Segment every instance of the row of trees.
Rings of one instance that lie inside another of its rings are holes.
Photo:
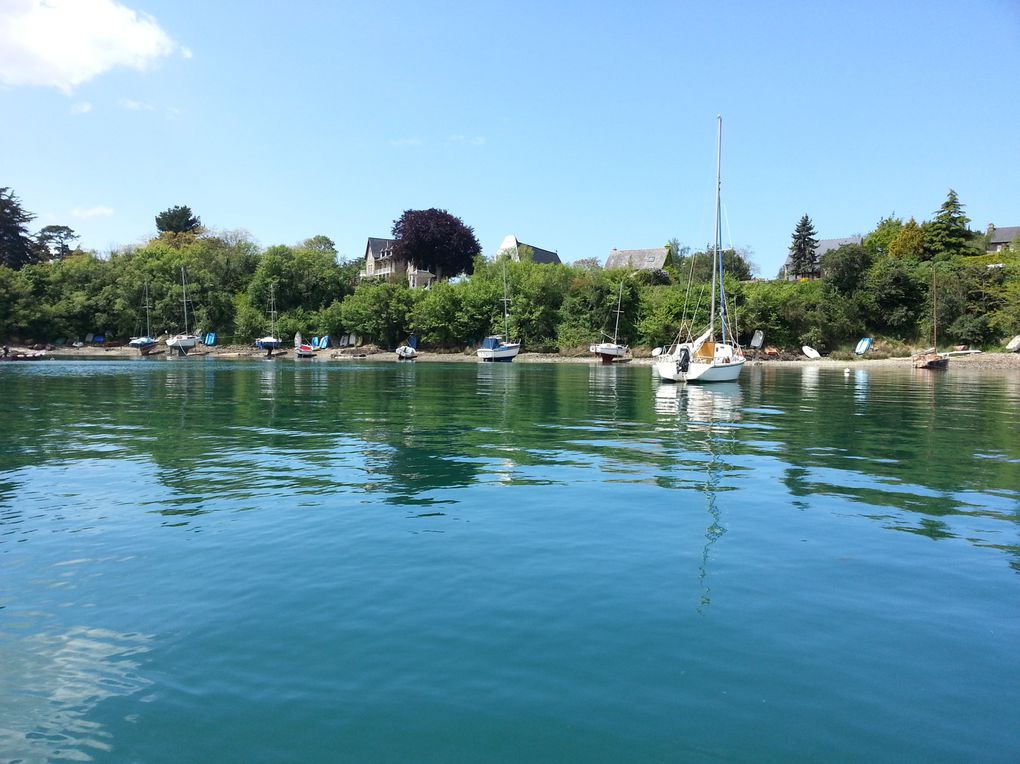
[[[865,243],[871,254],[888,255],[899,259],[920,261],[950,259],[954,257],[979,256],[986,252],[987,236],[969,229],[970,219],[964,214],[964,207],[955,191],[950,189],[945,200],[931,220],[918,224],[913,217],[906,222],[892,215],[881,220],[875,230],[870,232]],[[823,265],[819,259],[817,233],[809,216],[805,214],[798,223],[793,233],[788,261],[779,277],[814,278],[819,276]]]
[[[621,342],[650,347],[665,343],[675,334],[685,311],[695,326],[707,320],[710,257],[673,242],[663,271],[605,271],[594,258],[569,265],[537,265],[528,259],[482,258],[472,230],[444,210],[407,211],[393,224],[398,246],[421,267],[462,277],[438,282],[429,290],[413,290],[398,282],[358,280],[362,261],[339,262],[332,240],[319,235],[297,245],[260,248],[242,234],[207,231],[189,208],[179,206],[157,216],[159,235],[143,247],[124,249],[105,258],[75,249],[64,256],[0,265],[0,337],[42,340],[82,337],[92,331],[123,339],[144,331],[144,296],[147,285],[154,332],[176,331],[181,321],[180,267],[187,269],[189,296],[200,328],[244,344],[267,332],[270,285],[274,286],[280,336],[295,332],[340,335],[352,332],[389,348],[414,331],[427,348],[463,349],[501,326],[504,271],[511,295],[511,332],[531,350],[568,351],[585,347],[610,325],[622,283]],[[847,245],[826,254],[819,266],[821,278],[808,281],[754,281],[745,254],[725,252],[728,294],[735,302],[736,331],[746,341],[755,329],[764,329],[771,345],[833,350],[866,334],[928,345],[935,317],[943,341],[990,344],[1020,331],[1020,243],[993,259],[972,254],[973,233],[964,238],[935,222],[922,224],[885,217],[858,245]],[[937,317],[932,312],[932,283],[937,291]]]

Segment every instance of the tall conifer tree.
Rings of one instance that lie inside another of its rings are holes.
[[[817,242],[815,230],[809,216],[805,214],[798,223],[792,237],[792,243],[790,249],[790,269],[794,278],[818,276],[818,265],[816,253]]]

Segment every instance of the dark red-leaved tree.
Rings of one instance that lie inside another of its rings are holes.
[[[465,225],[462,220],[443,210],[432,208],[427,210],[407,210],[393,224],[392,235],[396,240],[395,255],[414,263],[416,267],[429,270],[438,277],[472,272],[474,258],[482,251],[471,227]]]

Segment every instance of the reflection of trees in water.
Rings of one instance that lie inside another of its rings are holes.
[[[964,537],[977,546],[1001,549],[1020,557],[1020,545],[1001,545],[995,531],[989,532],[988,520],[1015,524],[1020,514],[1020,493],[1017,489],[1016,466],[1020,461],[1020,421],[1016,385],[1005,375],[985,374],[980,377],[901,370],[870,371],[858,368],[850,373],[822,372],[811,396],[804,395],[804,381],[794,373],[777,376],[770,390],[769,403],[785,412],[775,451],[785,464],[781,478],[799,508],[810,508],[813,496],[833,496],[878,508],[871,517],[892,530],[908,532],[935,540]],[[787,382],[800,382],[799,389]]]
[[[0,663],[3,667],[5,690],[0,695],[0,750],[5,761],[91,760],[91,753],[112,751],[111,735],[93,719],[91,712],[101,703],[114,697],[125,697],[143,690],[152,683],[139,673],[141,661],[137,657],[149,651],[150,637],[136,634],[123,634],[103,629],[76,627],[60,633],[32,632],[22,638],[0,637]]]
[[[817,370],[803,378],[798,370],[750,369],[739,384],[720,386],[654,385],[647,369],[592,366],[529,367],[493,364],[297,364],[283,360],[233,363],[186,359],[69,365],[5,374],[5,435],[0,470],[67,464],[86,471],[92,460],[125,460],[125,471],[167,487],[159,503],[145,508],[185,517],[224,505],[265,506],[266,496],[285,494],[321,503],[323,496],[379,490],[396,503],[447,501],[435,493],[484,481],[542,485],[559,479],[571,465],[601,480],[652,480],[666,488],[697,488],[708,452],[697,447],[697,434],[712,431],[735,454],[784,463],[778,478],[804,507],[813,495],[830,495],[914,514],[917,522],[881,520],[894,528],[921,530],[920,519],[944,520],[950,533],[988,546],[1001,540],[950,520],[959,517],[1017,521],[1016,467],[1020,454],[1017,381],[1005,375],[966,376]],[[688,450],[674,449],[678,421]],[[8,488],[7,506],[19,490],[15,480]]]

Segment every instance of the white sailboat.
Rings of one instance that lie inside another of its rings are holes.
[[[150,307],[148,289],[148,280],[144,281],[144,305],[146,316],[146,334],[143,336],[131,338],[128,343],[130,347],[138,349],[141,355],[147,355],[156,346],[157,340],[151,335]]]
[[[275,286],[271,281],[270,288],[270,309],[269,313],[270,321],[270,334],[256,340],[256,347],[267,351],[267,356],[271,356],[273,350],[280,348],[282,345],[282,340],[276,336],[275,327],[276,310],[275,303]]]
[[[311,358],[315,357],[315,349],[311,344],[304,341],[300,332],[297,332],[294,337],[294,346],[296,358]]]
[[[718,116],[715,228],[715,241],[713,259],[710,320],[707,329],[696,338],[691,338],[689,331],[684,337],[686,327],[682,327],[673,343],[668,349],[657,348],[652,352],[657,359],[654,368],[661,380],[677,382],[698,382],[702,383],[734,381],[738,378],[745,362],[743,352],[727,325],[721,244],[721,156],[722,119]],[[716,341],[716,317],[718,313],[720,334]]]
[[[182,294],[183,312],[183,324],[184,330],[182,333],[175,335],[167,340],[167,347],[171,350],[176,350],[179,355],[186,355],[187,351],[194,348],[198,344],[199,338],[196,334],[189,333],[188,328],[188,314],[185,269],[181,265]]]
[[[619,322],[622,311],[622,303],[623,281],[621,278],[618,299],[618,303],[615,311],[616,317],[613,337],[611,342],[603,342],[591,345],[589,349],[592,353],[601,359],[604,364],[610,364],[624,356],[628,351],[628,346],[619,344],[618,339]]]
[[[505,259],[503,265],[503,278],[504,296],[503,300],[504,320],[504,335],[493,335],[486,337],[476,352],[477,357],[484,362],[512,362],[513,358],[517,356],[520,351],[521,346],[520,342],[514,343],[509,341],[508,302],[509,304]]]

